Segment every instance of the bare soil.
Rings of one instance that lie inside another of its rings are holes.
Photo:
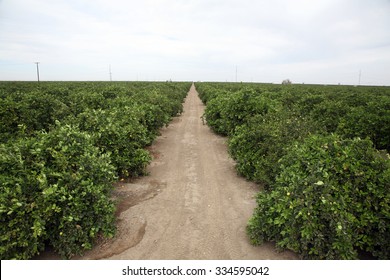
[[[175,118],[167,128],[162,129],[161,135],[149,149],[154,158],[148,169],[149,175],[130,182],[117,182],[114,195],[118,200],[117,221],[118,231],[113,239],[100,241],[98,245],[78,259],[112,259],[116,260],[143,259],[165,259],[169,260],[182,259],[212,259],[216,260],[227,259],[298,259],[297,255],[289,251],[278,253],[271,242],[257,247],[251,245],[246,234],[246,225],[256,204],[255,195],[259,190],[258,186],[237,175],[234,166],[234,161],[228,156],[226,138],[214,134],[201,118],[205,107],[199,98],[193,84],[185,101],[183,114]],[[56,258],[48,256],[40,258]]]

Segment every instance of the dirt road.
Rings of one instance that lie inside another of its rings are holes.
[[[169,127],[163,129],[161,135],[150,149],[155,158],[148,168],[150,175],[128,183],[118,184],[116,194],[121,200],[118,212],[118,235],[112,240],[98,246],[82,258],[86,259],[245,259],[296,259],[296,255],[290,252],[277,253],[271,243],[256,248],[250,244],[245,231],[246,224],[255,206],[254,196],[257,191],[256,185],[236,175],[233,162],[227,154],[226,139],[215,135],[202,121],[204,106],[198,96],[193,85],[184,103],[184,113],[173,120]]]

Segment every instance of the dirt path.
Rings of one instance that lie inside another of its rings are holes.
[[[245,231],[246,224],[255,206],[254,196],[257,191],[257,186],[236,175],[233,162],[227,154],[226,139],[215,135],[207,125],[203,125],[201,117],[204,110],[204,106],[198,96],[194,86],[192,86],[184,105],[184,113],[173,120],[169,127],[162,130],[162,135],[156,140],[151,149],[155,159],[148,169],[150,175],[129,183],[118,184],[116,195],[121,198],[118,213],[119,217],[117,237],[107,243],[98,246],[82,258],[87,259],[253,259],[296,259],[296,255],[290,252],[277,253],[271,243],[258,247],[251,246]]]

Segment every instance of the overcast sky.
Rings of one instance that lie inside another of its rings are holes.
[[[109,80],[109,65],[111,65],[112,80],[159,80],[226,81],[268,82],[278,83],[287,78],[297,83],[358,84],[361,71],[361,84],[390,85],[390,0],[237,0],[136,0],[0,0],[0,80],[36,80],[36,70],[34,62],[39,61],[41,80]]]

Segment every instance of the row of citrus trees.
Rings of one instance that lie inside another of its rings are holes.
[[[352,87],[330,86],[230,84],[196,83],[201,98],[206,105],[205,116],[210,127],[219,134],[228,136],[229,152],[236,162],[237,171],[246,178],[262,184],[265,190],[257,195],[257,206],[247,228],[249,236],[254,244],[260,244],[265,241],[274,241],[279,248],[292,250],[309,259],[357,259],[362,252],[368,252],[377,258],[390,259],[390,162],[389,158],[390,144],[390,87]]]
[[[115,206],[110,195],[114,181],[121,177],[143,175],[151,157],[144,148],[152,143],[161,127],[168,124],[172,117],[182,112],[182,102],[190,87],[190,83],[155,83],[51,82],[38,84],[25,82],[2,82],[0,86],[0,230],[0,259],[28,259],[42,251],[46,245],[52,246],[61,256],[68,258],[90,248],[98,236],[112,236],[115,232]]]

